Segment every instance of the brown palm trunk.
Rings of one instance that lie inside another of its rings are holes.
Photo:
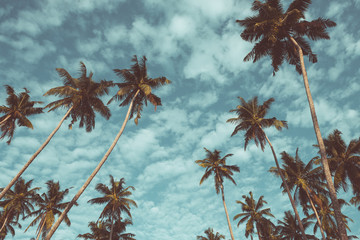
[[[29,166],[33,161],[46,146],[50,141],[54,135],[58,130],[61,126],[64,121],[70,113],[73,108],[73,105],[66,113],[57,126],[40,147],[32,156],[18,173],[11,181],[3,190],[0,194],[0,198],[1,200],[6,193],[15,183],[20,177],[23,173]]]
[[[316,217],[317,221],[319,225],[322,237],[323,240],[327,240],[326,239],[323,229],[322,225],[320,220],[316,209],[310,196],[307,188],[305,188],[306,193],[309,199],[311,205]]]
[[[232,240],[234,240],[233,232],[232,229],[228,213],[225,201],[224,192],[222,183],[221,182],[221,187],[222,199],[226,215],[228,224],[231,237]]]
[[[134,100],[140,91],[139,89],[135,94],[130,103],[129,108],[127,112],[127,114],[121,128],[110,147],[101,160],[95,169],[84,184],[64,210],[56,222],[52,227],[49,232],[46,236],[45,240],[50,240],[50,239],[58,227],[72,207],[76,202],[81,195],[85,190],[95,176],[98,172],[109,156],[123,132],[128,121],[129,117],[133,104]]]
[[[298,44],[293,37],[289,36],[290,39],[297,48],[301,65],[302,74],[306,93],[309,104],[311,115],[316,136],[320,151],[321,159],[322,164],[325,177],[330,195],[331,200],[333,204],[334,208],[335,217],[340,234],[342,240],[348,240],[345,225],[341,216],[341,209],[337,199],[337,197],[333,182],[330,171],[327,158],[326,156],[326,152],[322,136],[320,130],[311,93],[309,85],[306,71],[303,57],[303,53],[301,48]]]
[[[290,191],[287,183],[280,168],[275,152],[273,147],[269,139],[264,131],[262,130],[269,145],[272,151],[275,162],[279,173],[283,183],[285,187],[285,189],[287,193],[292,206],[297,220],[299,222],[299,226],[302,234],[303,240],[307,240],[306,233],[305,235],[305,230],[302,223],[298,212],[294,201],[290,193]],[[260,125],[258,126],[262,129]]]

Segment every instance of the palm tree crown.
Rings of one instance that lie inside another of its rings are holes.
[[[99,218],[103,219],[103,218],[107,217],[116,216],[120,217],[121,212],[125,212],[131,218],[130,208],[131,210],[131,205],[137,207],[136,202],[128,197],[132,194],[130,190],[136,190],[133,186],[124,187],[125,183],[125,179],[121,177],[120,181],[115,181],[112,175],[110,175],[110,188],[104,184],[101,183],[97,184],[95,189],[104,195],[102,197],[94,198],[88,201],[89,203],[94,204],[106,204],[106,205],[101,213]]]
[[[250,197],[248,196],[243,195],[242,197],[244,198],[245,202],[239,201],[235,201],[240,204],[241,204],[241,208],[243,212],[234,216],[234,220],[235,220],[241,217],[239,221],[237,226],[238,226],[246,221],[247,221],[245,233],[246,238],[247,237],[251,234],[251,236],[254,232],[254,223],[255,223],[258,233],[259,237],[264,235],[260,232],[261,230],[261,225],[264,225],[269,224],[270,221],[263,216],[275,217],[271,214],[271,212],[270,208],[262,209],[261,208],[267,203],[264,199],[263,200],[264,196],[260,196],[257,202],[255,200],[251,191],[249,193]]]
[[[228,119],[227,122],[237,124],[231,136],[235,135],[240,131],[245,131],[245,144],[244,146],[245,150],[250,140],[254,140],[256,146],[260,145],[260,146],[263,151],[266,144],[266,137],[263,129],[269,127],[274,126],[278,131],[285,127],[286,128],[288,127],[287,122],[282,120],[277,120],[275,117],[271,118],[265,118],[265,117],[269,110],[271,105],[274,101],[274,99],[270,98],[261,105],[258,105],[258,99],[255,95],[255,97],[247,102],[241,97],[238,97],[240,101],[240,105],[238,105],[236,109],[230,110],[230,112],[235,112],[238,116],[235,118]]]
[[[10,144],[14,134],[16,124],[19,126],[24,126],[33,129],[33,125],[27,117],[32,115],[37,114],[43,113],[43,108],[34,107],[35,104],[39,104],[43,102],[37,101],[30,101],[29,91],[25,87],[24,90],[26,91],[16,94],[13,88],[9,85],[5,85],[8,96],[6,100],[7,105],[0,106],[0,113],[3,113],[4,115],[0,117],[0,128],[2,132],[0,139],[3,139],[6,135],[8,138],[7,144]]]
[[[233,182],[236,186],[236,181],[232,178],[233,172],[240,172],[240,168],[238,166],[234,165],[226,165],[226,158],[231,156],[234,154],[229,154],[225,155],[222,159],[220,156],[220,151],[216,150],[214,150],[214,152],[209,151],[208,149],[204,148],[206,152],[206,158],[202,160],[196,160],[195,162],[200,166],[204,168],[206,168],[205,173],[202,177],[200,181],[201,185],[207,178],[213,174],[214,174],[214,177],[216,193],[218,194],[223,183],[223,178],[226,178]]]
[[[55,216],[61,214],[60,210],[64,209],[69,202],[62,202],[65,197],[69,192],[69,189],[66,189],[60,192],[60,187],[59,182],[55,182],[51,180],[46,182],[47,188],[47,192],[40,195],[37,195],[35,204],[38,206],[38,210],[32,212],[24,218],[35,216],[37,217],[33,220],[25,231],[27,231],[29,227],[36,225],[40,221],[39,225],[37,229],[38,235],[38,239],[42,232],[43,239],[47,232],[53,224],[55,220]],[[70,219],[66,215],[65,220],[66,223],[69,227],[71,224]]]
[[[247,55],[243,61],[253,60],[255,62],[264,56],[271,56],[274,73],[279,70],[279,67],[285,59],[289,64],[295,65],[297,71],[301,73],[300,61],[296,50],[290,38],[293,38],[303,50],[303,54],[309,56],[309,61],[314,63],[317,62],[317,56],[313,53],[309,43],[305,40],[305,36],[312,40],[325,39],[329,39],[329,35],[326,31],[327,28],[336,26],[336,23],[328,19],[320,18],[309,22],[305,20],[305,13],[312,0],[294,0],[285,12],[279,0],[265,0],[264,3],[258,0],[255,0],[252,5],[252,10],[258,13],[257,15],[245,18],[244,20],[236,20],[239,24],[245,28],[241,34],[242,39],[251,42],[256,42],[255,46]]]
[[[9,222],[18,223],[20,216],[25,217],[26,215],[31,213],[34,209],[33,203],[35,202],[36,193],[39,189],[38,187],[30,189],[33,180],[26,182],[23,178],[19,178],[17,182],[15,183],[14,190],[10,189],[4,197],[4,200],[0,201],[0,205],[3,209],[2,218],[0,222],[2,222],[2,227],[1,225],[0,234],[4,229]]]
[[[217,232],[215,233],[217,234],[214,233],[213,228],[209,228],[204,231],[204,232],[206,235],[206,237],[202,236],[197,236],[197,240],[218,240],[225,239],[225,236]]]
[[[61,68],[56,69],[59,75],[63,80],[64,86],[52,88],[44,94],[44,96],[53,95],[63,97],[62,99],[53,102],[45,106],[52,111],[60,107],[72,108],[70,115],[72,119],[69,128],[80,118],[79,127],[85,126],[88,133],[95,127],[95,111],[99,113],[108,120],[111,115],[108,107],[104,105],[100,97],[108,93],[109,87],[113,85],[112,82],[101,80],[101,83],[94,82],[92,78],[93,74],[91,71],[87,77],[87,70],[84,63],[80,61],[80,70],[81,76],[78,78],[73,78],[65,69]]]
[[[324,139],[324,143],[326,148],[326,152],[328,157],[330,169],[334,177],[334,184],[337,189],[342,186],[345,192],[348,188],[347,180],[349,179],[354,193],[360,192],[360,138],[351,140],[348,147],[340,135],[342,134],[339,130],[335,129],[332,133],[328,135],[327,139]]]
[[[148,101],[154,105],[156,111],[156,107],[162,105],[159,97],[152,93],[152,89],[155,89],[163,85],[172,83],[166,77],[150,78],[147,74],[147,70],[146,63],[147,59],[144,55],[139,63],[137,56],[136,55],[131,59],[134,63],[130,69],[114,69],[115,74],[124,80],[124,82],[115,84],[120,88],[114,97],[110,99],[109,103],[115,100],[121,101],[120,106],[125,106],[132,102],[132,100],[135,96],[135,98],[133,102],[133,106],[131,110],[129,118],[130,120],[133,116],[136,111],[136,116],[134,120],[137,125],[138,119],[141,118],[141,113],[144,103],[146,107]]]

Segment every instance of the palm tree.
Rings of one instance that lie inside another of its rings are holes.
[[[16,94],[13,88],[9,85],[5,85],[8,96],[6,99],[7,106],[0,106],[0,113],[3,113],[4,115],[0,117],[0,128],[3,133],[0,138],[1,139],[5,138],[7,135],[8,139],[7,144],[10,144],[13,137],[16,125],[21,126],[25,126],[25,127],[33,129],[33,125],[27,117],[32,115],[37,114],[43,113],[43,108],[34,107],[35,104],[39,104],[43,102],[37,101],[30,101],[29,91],[25,87],[24,90],[26,91]]]
[[[353,197],[351,198],[350,203],[354,205],[355,206],[359,205],[360,203],[360,193],[358,193]],[[360,206],[358,206],[358,210],[360,211]]]
[[[110,230],[111,226],[110,219],[105,220],[104,222],[100,221],[94,222],[90,222],[89,225],[91,232],[91,233],[80,234],[79,233],[78,238],[82,238],[86,240],[108,240],[110,235]],[[114,225],[115,226],[114,231],[114,236],[111,240],[135,240],[135,234],[129,233],[124,233],[126,230],[126,226],[130,224],[132,225],[132,224],[131,220],[127,219],[123,221],[117,220]]]
[[[114,148],[118,140],[122,134],[129,119],[133,118],[133,114],[136,110],[137,115],[134,122],[137,124],[140,117],[142,108],[144,104],[146,105],[148,100],[156,107],[161,105],[161,100],[159,97],[152,93],[152,89],[155,89],[163,85],[172,83],[171,81],[164,77],[160,77],[152,79],[147,75],[146,60],[145,55],[140,63],[135,55],[132,60],[134,63],[130,69],[114,70],[117,75],[123,78],[124,82],[115,84],[120,88],[116,95],[111,100],[123,100],[120,104],[120,106],[124,106],[130,104],[123,124],[110,147],[87,180],[65,209],[46,237],[47,240],[49,240],[59,226],[65,215],[85,190],[107,159]]]
[[[294,191],[294,199],[298,199],[300,203],[303,208],[305,214],[308,215],[307,208],[307,203],[309,202],[316,217],[319,226],[321,226],[321,223],[316,209],[312,198],[317,198],[318,200],[317,193],[325,194],[328,192],[325,190],[326,186],[322,181],[322,171],[320,167],[313,169],[313,160],[310,160],[308,164],[305,164],[300,158],[298,154],[298,150],[297,148],[295,158],[294,158],[284,151],[281,154],[283,162],[281,171],[282,171],[286,179],[290,191]],[[277,168],[273,167],[269,171],[279,175]],[[322,227],[319,228],[321,232],[323,240],[326,240],[325,235]],[[283,183],[280,187],[284,187]]]
[[[244,61],[253,60],[254,63],[264,56],[268,55],[272,58],[273,74],[279,70],[279,66],[286,60],[290,64],[295,65],[296,69],[303,77],[304,85],[310,109],[314,129],[318,143],[320,147],[321,160],[331,199],[334,204],[337,224],[340,230],[343,240],[347,239],[345,226],[341,219],[341,211],[337,199],[336,193],[329,169],[325,148],[321,134],[310,89],[306,72],[303,55],[308,55],[311,62],[317,62],[317,56],[313,53],[309,44],[305,39],[305,36],[312,40],[325,39],[330,39],[326,28],[336,26],[336,23],[328,19],[319,18],[310,22],[305,20],[305,13],[312,0],[293,0],[285,12],[279,0],[265,0],[264,4],[260,0],[255,0],[252,6],[252,10],[257,12],[257,15],[236,21],[245,28],[240,37],[246,41],[257,42],[251,51],[244,59]]]
[[[108,120],[110,116],[110,109],[104,105],[101,100],[100,97],[108,93],[108,88],[113,85],[111,82],[103,81],[103,80],[99,83],[93,81],[92,78],[93,74],[90,72],[89,76],[87,76],[87,71],[84,63],[80,62],[80,70],[81,74],[80,78],[72,78],[70,74],[65,69],[61,68],[56,69],[59,75],[63,79],[64,86],[53,88],[48,91],[44,94],[45,96],[50,95],[60,96],[64,98],[48,104],[45,108],[50,108],[49,112],[62,107],[68,108],[66,113],[57,126],[40,147],[31,157],[18,173],[4,189],[0,194],[0,200],[28,167],[46,146],[60,127],[65,119],[71,116],[72,120],[69,126],[71,128],[73,124],[80,118],[79,128],[80,127],[86,126],[86,131],[91,131],[95,126],[95,115],[94,111],[98,112]]]
[[[114,219],[121,219],[121,212],[125,212],[131,219],[130,209],[132,205],[137,207],[136,202],[128,197],[132,194],[130,190],[135,190],[133,186],[124,187],[125,183],[124,177],[119,180],[121,181],[115,181],[112,175],[110,175],[110,188],[104,184],[100,183],[96,185],[96,190],[104,195],[102,197],[94,198],[88,201],[92,204],[106,204],[106,205],[100,215],[99,219],[103,219],[107,217],[110,219],[111,223],[110,240],[112,239],[114,224]]]
[[[245,131],[244,137],[245,139],[244,149],[246,150],[246,148],[250,140],[254,140],[255,144],[260,146],[263,152],[267,141],[269,143],[278,170],[288,196],[295,213],[296,217],[300,223],[300,227],[302,231],[302,237],[306,240],[305,231],[301,223],[301,220],[299,215],[294,201],[292,197],[288,186],[282,173],[273,147],[269,139],[263,129],[274,126],[278,130],[282,130],[283,127],[287,128],[287,121],[277,120],[275,117],[271,118],[264,118],[269,110],[271,105],[274,100],[275,99],[271,98],[266,101],[261,105],[258,105],[258,101],[257,96],[247,102],[241,97],[239,97],[240,103],[236,109],[230,110],[230,112],[236,112],[238,117],[229,119],[226,121],[232,123],[237,124],[231,136],[235,135],[240,131]]]
[[[38,210],[32,212],[24,218],[35,216],[36,217],[30,224],[25,231],[26,232],[30,227],[36,225],[39,221],[39,225],[37,229],[37,235],[36,240],[38,240],[42,232],[42,237],[44,238],[46,234],[54,223],[55,217],[56,215],[60,215],[61,211],[60,210],[65,208],[68,202],[62,202],[65,197],[69,192],[69,189],[66,189],[60,192],[60,187],[59,182],[55,182],[52,180],[46,181],[47,188],[47,193],[43,193],[41,196],[37,195],[35,204],[38,206]],[[69,227],[71,224],[70,219],[66,215],[65,220],[66,223]]]
[[[1,240],[5,239],[6,236],[9,231],[13,237],[14,235],[15,237],[15,230],[13,226],[16,226],[20,228],[23,227],[19,223],[13,220],[8,220],[5,224],[4,228],[2,232],[0,232],[0,238]],[[3,212],[0,212],[0,226],[3,226],[4,222],[3,224],[4,217],[3,216]]]
[[[2,225],[0,229],[0,235],[4,231],[6,226],[8,226],[10,222],[16,224],[18,223],[20,216],[25,216],[25,214],[30,214],[32,210],[34,210],[33,204],[35,200],[36,193],[40,188],[36,187],[31,189],[30,190],[33,179],[27,182],[26,183],[24,179],[21,178],[15,183],[14,190],[9,190],[2,201],[0,201],[0,205],[3,209],[3,212],[1,218]]]
[[[200,181],[200,185],[210,176],[214,173],[215,190],[218,195],[221,188],[222,199],[224,207],[230,233],[232,240],[234,240],[233,232],[232,229],[227,209],[225,201],[224,193],[223,178],[226,178],[233,182],[236,186],[236,181],[232,178],[233,172],[240,172],[239,166],[233,165],[226,165],[226,158],[231,156],[234,154],[228,154],[221,158],[220,155],[220,151],[216,150],[212,152],[205,148],[206,154],[206,158],[201,160],[197,160],[194,162],[205,169],[205,173],[202,177]]]
[[[264,235],[265,234],[261,232],[261,225],[267,223],[265,222],[270,221],[264,217],[264,215],[272,217],[274,217],[271,213],[271,212],[270,208],[262,209],[261,208],[267,203],[263,198],[265,197],[261,195],[257,202],[255,200],[251,191],[249,193],[250,197],[248,196],[242,195],[243,199],[244,197],[245,203],[241,201],[236,201],[236,203],[241,204],[241,208],[243,213],[238,214],[234,216],[234,220],[235,220],[241,217],[239,221],[237,226],[238,226],[246,221],[247,221],[245,233],[246,239],[250,235],[254,235],[254,223],[255,223],[259,239],[260,240],[262,240]]]
[[[341,134],[342,134],[339,130],[335,129],[324,141],[329,162],[331,172],[334,177],[334,184],[336,189],[339,189],[341,185],[345,192],[348,188],[347,180],[349,179],[354,193],[360,192],[360,139],[354,139],[350,141],[349,145],[346,145],[345,141],[342,139]]]
[[[333,203],[329,202],[328,198],[324,195],[320,194],[318,196],[321,200],[321,204],[318,205],[318,211],[320,220],[322,228],[323,228],[327,236],[327,239],[333,239],[331,238],[339,239],[340,235],[338,230],[336,227],[336,222],[334,219],[334,212]],[[346,227],[350,232],[350,229],[347,224],[348,223],[347,218],[351,221],[353,220],[342,214],[342,219],[344,222]],[[340,206],[342,207],[345,205],[349,205],[347,202],[342,199],[338,199]],[[317,222],[314,227],[314,233],[316,232],[319,227],[319,225]],[[311,219],[315,218],[315,214],[312,214],[307,218]]]
[[[286,240],[295,240],[302,239],[302,234],[299,225],[300,225],[294,215],[292,215],[290,211],[285,211],[284,221],[278,220],[278,224],[277,229],[278,233],[281,235],[281,239]],[[305,229],[309,227],[312,222],[308,221],[308,219],[303,219],[301,222]],[[306,234],[307,239],[312,239],[317,240],[316,236]]]
[[[201,236],[197,236],[197,240],[218,240],[225,239],[225,236],[217,232],[215,233],[217,234],[214,233],[213,228],[208,228],[208,229],[204,231],[204,232],[206,236],[207,237]]]

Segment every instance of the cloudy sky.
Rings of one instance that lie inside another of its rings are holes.
[[[54,68],[64,68],[74,77],[78,77],[79,62],[83,61],[89,71],[94,73],[93,79],[97,81],[104,79],[120,82],[111,69],[129,68],[133,55],[147,55],[149,77],[165,76],[173,82],[155,93],[162,98],[163,105],[156,110],[151,106],[145,109],[138,125],[130,121],[109,159],[78,201],[79,205],[70,211],[71,227],[62,224],[54,235],[55,240],[75,239],[78,234],[88,232],[88,222],[97,220],[102,206],[92,206],[86,201],[100,195],[93,189],[98,182],[109,184],[109,173],[117,179],[125,178],[127,184],[135,187],[133,198],[139,206],[132,211],[134,225],[128,228],[128,232],[135,233],[138,240],[173,240],[194,239],[210,226],[230,239],[220,194],[216,195],[212,177],[199,187],[199,182],[204,170],[193,162],[205,158],[204,146],[212,151],[216,149],[224,154],[233,153],[227,163],[239,165],[241,171],[233,176],[238,186],[225,182],[225,194],[230,218],[241,212],[240,205],[234,202],[252,191],[256,200],[263,194],[276,219],[283,219],[284,211],[292,209],[289,201],[279,188],[281,181],[269,173],[268,169],[275,165],[269,148],[263,152],[251,142],[245,153],[242,133],[230,138],[234,126],[225,121],[235,115],[228,112],[239,104],[238,95],[247,100],[257,95],[261,102],[271,97],[276,98],[269,116],[288,121],[290,129],[280,132],[270,129],[266,130],[278,154],[284,150],[294,155],[298,146],[301,159],[306,162],[317,154],[312,145],[316,143],[301,77],[293,68],[285,64],[273,78],[270,60],[266,58],[254,64],[242,61],[253,45],[240,39],[241,27],[234,21],[252,15],[249,0],[184,0],[180,1],[142,0],[102,0],[60,0],[20,1],[3,0],[0,9],[0,105],[4,105],[6,96],[4,84],[12,85],[18,93],[25,87],[30,90],[32,99],[47,104],[57,98],[41,96],[51,88],[63,85]],[[314,64],[306,63],[308,74],[322,133],[325,137],[337,127],[347,142],[360,136],[359,90],[360,34],[358,22],[360,0],[336,1],[318,0],[309,7],[306,17],[310,21],[320,16],[334,20],[338,26],[329,30],[331,39],[312,43],[313,51],[318,54],[319,63]],[[34,186],[42,186],[41,192],[45,191],[45,182],[52,179],[59,182],[62,188],[72,188],[67,200],[71,199],[89,176],[112,142],[124,119],[126,111],[113,102],[109,106],[113,114],[109,121],[97,115],[95,129],[89,134],[75,125],[71,131],[67,127],[71,120],[66,121],[45,149],[23,175],[26,180],[34,179]],[[1,162],[0,186],[5,186],[53,130],[65,113],[65,108],[31,117],[34,129],[17,128],[12,144],[8,146],[5,141],[0,142]],[[360,236],[360,212],[350,205],[343,212],[355,221],[349,225],[353,234]],[[15,239],[29,239],[35,235],[35,226],[24,233],[29,222],[22,222],[23,230],[17,229]],[[236,227],[237,222],[232,221],[235,239],[244,239],[244,225]],[[115,88],[103,99],[105,103],[117,92]],[[348,201],[352,195],[340,193],[340,197]]]

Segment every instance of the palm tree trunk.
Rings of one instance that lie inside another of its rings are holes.
[[[318,215],[317,211],[309,194],[307,187],[306,186],[305,190],[308,197],[313,210],[317,219],[317,221],[319,225],[322,237],[323,240],[327,240],[326,239],[323,229],[321,222]]]
[[[81,195],[85,190],[95,176],[98,172],[109,156],[123,132],[128,121],[129,117],[133,104],[134,100],[140,91],[139,89],[135,94],[131,101],[124,121],[121,128],[110,147],[101,160],[95,169],[84,184],[77,193],[74,197],[61,214],[60,216],[49,232],[46,236],[45,240],[50,240],[50,239],[58,227],[72,207],[76,202]]]
[[[342,240],[348,240],[345,225],[341,216],[341,209],[337,199],[337,197],[329,167],[324,144],[317,118],[313,101],[309,85],[306,71],[303,57],[303,53],[301,48],[298,44],[293,37],[289,36],[290,39],[297,48],[301,65],[302,74],[305,88],[309,105],[314,128],[316,136],[320,151],[321,159],[322,164],[325,177],[330,195],[331,200],[333,204],[334,208],[335,217],[340,234]]]
[[[0,230],[0,234],[4,228],[5,227],[7,222],[10,215],[11,214],[8,214],[4,221],[4,222]]]
[[[57,126],[40,147],[32,156],[18,173],[11,181],[3,190],[0,194],[0,198],[1,200],[6,193],[15,183],[23,173],[29,166],[33,161],[46,146],[50,141],[54,135],[58,130],[61,126],[64,121],[68,116],[72,110],[73,109],[73,105],[66,113]]]
[[[232,240],[234,240],[233,232],[232,229],[228,213],[225,201],[224,192],[222,183],[221,182],[221,187],[222,199],[226,215],[228,224],[231,237]]]
[[[38,240],[41,234],[43,228],[46,222],[44,218],[46,217],[44,216],[42,220],[43,220],[43,222],[38,234],[36,240]]]
[[[12,115],[8,115],[7,117],[0,122],[0,126],[6,122],[11,116]]]
[[[287,193],[292,206],[297,220],[299,222],[299,226],[302,234],[303,240],[307,240],[306,233],[305,235],[305,230],[302,223],[298,212],[294,201],[290,193],[290,191],[287,183],[280,168],[275,152],[273,147],[269,139],[264,131],[262,130],[269,145],[272,151],[275,162],[279,173],[286,190]],[[258,126],[262,129],[260,125]]]

